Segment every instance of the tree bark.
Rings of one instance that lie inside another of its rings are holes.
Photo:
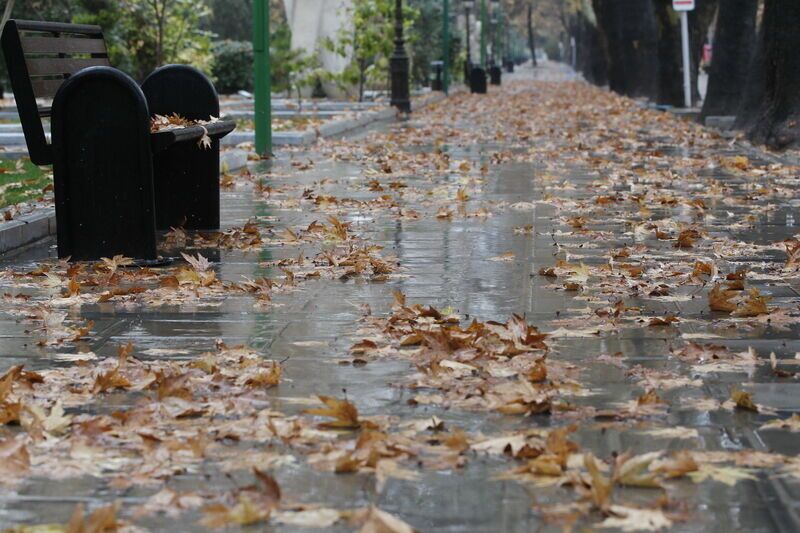
[[[532,59],[532,64],[534,67],[538,66],[536,57],[535,36],[533,22],[533,0],[529,0],[527,11],[527,20],[528,38],[528,42]]]
[[[672,0],[653,0],[658,26],[658,44],[659,86],[657,102],[659,104],[683,107],[684,103],[683,75],[681,34],[679,14],[672,10]]]
[[[764,24],[763,20],[757,34],[754,50],[749,65],[746,81],[737,113],[735,128],[745,130],[750,128],[758,116],[761,105],[765,98],[766,90],[766,77]]]
[[[758,0],[725,0],[720,3],[717,27],[713,44],[713,56],[709,71],[709,79],[708,90],[700,117],[702,121],[706,116],[735,115],[741,103],[756,36],[756,17],[758,6]]]
[[[751,140],[758,143],[764,143],[775,149],[800,146],[800,54],[797,53],[800,47],[800,2],[793,0],[765,0],[762,34],[763,44],[763,64],[765,69],[764,84],[764,96],[753,124],[747,133]]]
[[[657,26],[652,2],[637,0],[592,0],[607,55],[609,87],[614,91],[627,96],[636,97],[640,96],[656,99],[658,92],[658,83]]]
[[[608,84],[606,55],[602,39],[597,27],[593,25],[584,13],[578,12],[576,26],[577,68],[588,82],[601,86]]]

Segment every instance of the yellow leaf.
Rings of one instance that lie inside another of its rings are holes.
[[[699,466],[698,470],[687,475],[696,483],[700,483],[707,480],[712,480],[723,483],[730,486],[734,486],[739,480],[756,480],[757,478],[751,474],[748,470],[740,468],[704,464]]]
[[[753,401],[751,393],[748,393],[737,389],[733,389],[731,393],[731,398],[735,403],[737,408],[754,412],[758,412],[758,407]]]

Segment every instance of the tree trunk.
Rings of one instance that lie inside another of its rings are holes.
[[[735,129],[749,129],[753,124],[758,116],[761,105],[765,98],[766,90],[766,70],[764,25],[763,20],[757,34],[755,45],[749,65],[746,81],[742,94],[741,102],[738,108]]]
[[[683,107],[684,101],[681,29],[680,24],[680,15],[673,10],[671,0],[654,0],[654,7],[658,24],[658,46],[659,88],[657,102],[659,104]]]
[[[535,38],[533,22],[533,0],[529,0],[527,12],[527,18],[528,40],[531,55],[532,59],[532,64],[534,67],[538,66],[536,57]]]
[[[366,75],[367,61],[363,59],[359,59],[359,74],[358,97],[358,102],[363,102],[364,88],[366,79]]]
[[[606,56],[601,37],[597,28],[591,22],[584,13],[579,12],[577,16],[577,33],[576,37],[577,55],[577,68],[583,75],[587,81],[596,85],[603,86],[608,83]]]
[[[716,31],[713,46],[713,56],[709,71],[709,79],[708,90],[700,117],[702,121],[706,116],[735,115],[741,103],[756,34],[756,15],[758,7],[758,0],[724,0],[720,5]]]
[[[593,0],[594,9],[607,54],[609,87],[614,91],[632,97],[642,96],[656,99],[658,84],[657,26],[652,2],[637,0]]]
[[[775,149],[800,146],[800,56],[797,52],[800,48],[800,2],[793,0],[765,0],[762,35],[764,50],[763,63],[765,67],[764,86],[764,96],[756,118],[748,133],[751,140],[758,143],[764,143]]]

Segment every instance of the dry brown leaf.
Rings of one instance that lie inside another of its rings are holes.
[[[656,477],[655,473],[648,470],[650,466],[659,456],[661,452],[655,452],[634,456],[627,452],[616,458],[613,478],[614,482],[621,485],[637,487],[652,488],[661,488],[662,486]]]
[[[120,505],[117,503],[99,508],[94,511],[86,518],[83,503],[76,505],[71,518],[66,528],[66,533],[109,533],[117,531],[119,527],[117,519],[117,515]]]
[[[247,495],[241,494],[236,505],[230,506],[220,503],[210,504],[202,509],[204,516],[200,524],[214,528],[222,528],[236,525],[245,526],[267,521],[269,518],[271,510],[269,507],[264,507],[252,502]]]
[[[682,477],[690,473],[698,470],[699,466],[690,452],[683,450],[674,453],[667,458],[659,461],[654,470],[658,473],[663,475],[668,478],[677,478]]]
[[[584,456],[584,466],[589,473],[591,483],[589,495],[591,503],[599,510],[606,511],[610,507],[613,488],[613,480],[608,478],[602,474],[597,464],[594,455],[587,452]]]
[[[712,311],[731,313],[736,310],[737,306],[735,302],[731,301],[734,298],[739,294],[735,291],[727,290],[721,288],[720,284],[715,284],[708,296],[709,302],[709,306]]]
[[[328,396],[318,395],[319,400],[328,407],[322,408],[309,409],[303,412],[313,415],[334,418],[334,421],[321,423],[320,427],[331,429],[359,429],[361,426],[361,421],[359,420],[358,411],[354,404],[346,399],[342,400]]]
[[[745,300],[739,304],[732,314],[739,317],[753,317],[770,314],[767,304],[771,298],[767,297],[761,295],[758,289],[753,288],[749,291]]]
[[[25,475],[28,471],[30,467],[30,456],[24,440],[22,439],[8,439],[0,442],[0,483],[11,481]]]

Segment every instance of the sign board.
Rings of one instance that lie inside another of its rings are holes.
[[[675,11],[691,11],[695,10],[695,0],[673,0],[672,4]]]

